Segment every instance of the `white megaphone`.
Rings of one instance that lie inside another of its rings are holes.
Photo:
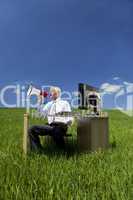
[[[27,97],[29,97],[33,95],[47,97],[48,96],[48,92],[47,91],[43,91],[34,87],[33,85],[30,85],[28,90],[27,93]]]

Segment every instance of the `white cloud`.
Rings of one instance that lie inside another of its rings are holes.
[[[133,83],[124,81],[123,83],[126,85],[133,85]]]
[[[125,86],[126,84],[126,89],[127,93],[133,93],[133,83],[129,82],[124,82]]]
[[[121,78],[117,77],[114,77],[113,80],[119,80]]]
[[[107,94],[119,93],[121,89],[124,89],[124,93],[126,94],[131,93],[133,93],[133,83],[129,82],[125,82],[127,81],[123,82],[122,84],[111,84],[107,82],[102,84],[100,88],[102,93],[109,93]]]
[[[114,93],[118,92],[121,88],[123,86],[114,84],[107,83],[103,83],[100,88],[102,91],[102,92],[107,93]]]

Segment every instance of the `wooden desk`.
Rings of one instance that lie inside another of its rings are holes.
[[[84,117],[79,120],[78,119],[77,132],[77,139],[78,147],[80,151],[96,151],[99,149],[105,149],[109,147],[109,123],[108,116],[101,116],[97,117],[89,117],[84,118]]]

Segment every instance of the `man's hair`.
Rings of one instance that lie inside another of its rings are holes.
[[[52,86],[50,89],[50,93],[53,92],[59,93],[58,94],[59,98],[61,95],[61,89],[58,87]]]

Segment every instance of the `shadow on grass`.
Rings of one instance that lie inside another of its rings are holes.
[[[113,149],[112,150],[116,148],[117,146],[116,141],[114,141],[110,143],[109,148]]]
[[[77,139],[76,138],[72,138],[65,143],[65,148],[62,149],[57,147],[55,143],[54,142],[44,143],[43,144],[43,149],[40,151],[36,151],[32,152],[32,155],[37,155],[35,154],[41,155],[45,155],[49,157],[49,158],[58,157],[58,158],[63,156],[64,157],[69,158],[74,157],[78,157],[81,153],[85,152],[83,153],[94,153],[91,151],[79,151],[77,143]],[[111,143],[110,141],[109,147],[106,149],[102,151],[105,151],[110,149],[112,151],[116,149],[117,147],[116,141],[114,139]]]
[[[47,155],[49,157],[61,157],[63,156],[67,158],[70,158],[74,156],[78,156],[79,155],[78,146],[77,148],[77,143],[76,138],[75,140],[71,140],[66,143],[64,148],[62,149],[57,147],[53,142],[51,143],[49,143],[43,144],[43,150],[42,148],[40,152],[39,150],[37,151],[32,152],[32,155],[38,154],[41,155]]]
[[[44,154],[50,157],[58,157],[56,156],[60,157],[65,156],[67,158],[73,157],[74,156],[78,156],[78,151],[73,147],[69,145],[69,149],[68,146],[64,149],[60,149],[56,147],[52,148],[47,147],[47,148],[44,149]]]

